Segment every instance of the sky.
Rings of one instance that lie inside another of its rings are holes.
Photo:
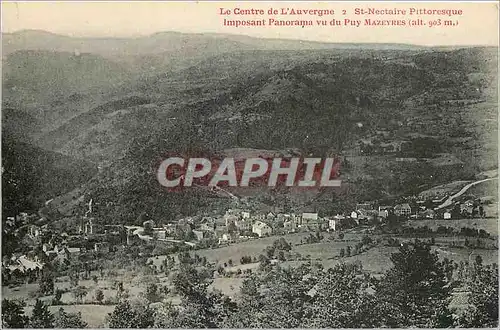
[[[388,43],[402,43],[432,46],[439,45],[487,45],[498,46],[498,27],[499,13],[498,4],[493,2],[474,3],[446,2],[376,2],[232,2],[8,2],[2,1],[2,32],[13,32],[26,29],[35,29],[72,36],[111,37],[122,37],[141,36],[164,31],[173,31],[191,33],[219,33],[242,34],[256,37],[310,40],[328,42],[371,43],[375,42]],[[289,15],[279,17],[266,14],[270,8],[319,9],[333,9],[336,15],[323,17],[309,16],[303,18],[315,20],[349,19],[353,22],[357,20],[374,19],[404,19],[408,24],[408,19],[421,19],[426,22],[427,26],[398,27],[376,26],[308,26],[304,27],[288,26],[236,27],[223,25],[224,18],[234,20],[264,19],[267,25],[269,17],[292,20],[298,17]],[[382,9],[446,9],[463,10],[461,16],[378,15],[355,15],[356,8],[363,9],[373,8]],[[264,9],[265,15],[234,15],[235,8],[246,9]],[[441,19],[441,26],[429,27],[430,22]],[[220,15],[221,8],[232,10],[231,15]],[[444,20],[451,20],[456,26],[444,26]]]

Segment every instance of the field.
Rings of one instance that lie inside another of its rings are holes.
[[[322,258],[318,256],[321,254],[315,255],[311,255],[311,258],[315,261],[321,263],[326,268],[334,267],[335,265],[343,262],[348,263],[352,263],[359,261],[363,264],[363,268],[373,274],[381,274],[392,266],[389,258],[391,254],[397,250],[396,248],[386,247],[376,247],[358,255],[350,257],[338,258],[334,259],[328,258]],[[305,261],[287,261],[282,264],[286,266],[296,267]],[[343,242],[334,242],[338,244]]]
[[[341,262],[352,263],[358,261],[362,263],[364,269],[375,275],[380,275],[390,269],[392,265],[390,258],[391,254],[397,252],[398,248],[396,247],[384,247],[376,247],[358,255],[348,257],[333,259],[321,258],[316,261],[321,263],[326,269],[332,267]],[[433,251],[437,252],[441,260],[442,259],[446,258],[457,262],[470,260],[474,260],[475,256],[480,255],[482,258],[485,264],[498,263],[498,250],[465,249],[455,248],[433,247]],[[286,266],[297,266],[304,262],[302,261],[287,261],[282,264]],[[314,255],[312,255],[312,259],[316,259]]]
[[[197,250],[196,254],[206,257],[208,261],[217,263],[218,264],[222,264],[232,258],[233,264],[239,264],[241,257],[245,256],[258,257],[266,247],[272,245],[274,241],[282,237],[293,246],[300,243],[301,240],[310,235],[310,233],[296,233],[280,236],[275,236],[256,239],[250,239],[250,240],[215,249]]]
[[[352,249],[357,242],[333,241],[319,243],[307,244],[294,247],[292,251],[300,253],[302,257],[305,257],[309,259],[308,256],[313,259],[328,259],[339,255],[341,248],[345,249],[350,245]]]
[[[392,253],[397,251],[398,247],[376,246],[355,256],[339,258],[340,250],[354,247],[366,233],[366,228],[358,228],[353,230],[346,231],[342,240],[333,239],[337,234],[323,233],[324,238],[320,243],[300,244],[310,233],[299,233],[280,236],[292,244],[292,255],[301,254],[301,260],[291,260],[278,263],[283,267],[296,267],[308,260],[321,263],[326,269],[342,262],[350,263],[361,262],[363,268],[378,278],[392,266],[390,259]],[[105,300],[116,296],[115,282],[120,281],[132,299],[141,295],[145,290],[147,284],[153,281],[161,285],[171,286],[171,280],[162,274],[156,276],[137,274],[118,269],[113,275],[109,275],[103,279],[99,278],[97,283],[91,280],[81,280],[78,285],[88,287],[88,293],[81,302],[76,302],[71,292],[63,293],[62,298],[62,303],[70,305],[50,306],[50,310],[54,313],[61,307],[70,312],[81,312],[83,320],[89,323],[89,327],[103,327],[107,315],[115,309],[113,304],[96,306],[94,297],[97,289],[101,289],[105,296]],[[239,261],[242,256],[258,257],[267,246],[271,245],[279,236],[255,239],[216,249],[199,250],[194,252],[201,256],[206,256],[209,261],[222,264],[232,258],[234,265],[226,267],[226,271],[236,272],[250,269],[254,271],[259,267],[259,263],[240,265]],[[435,237],[436,244],[433,248],[438,254],[441,259],[447,258],[456,262],[472,260],[479,254],[487,265],[498,261],[498,250],[452,248],[447,246],[453,241],[457,244],[462,244],[465,238],[459,237]],[[452,225],[458,228],[465,226],[472,227],[480,227],[486,229],[496,229],[496,219],[477,219],[471,220],[435,220],[411,221],[408,225],[421,226],[426,225],[431,228],[436,228],[441,225]],[[25,299],[29,305],[25,308],[27,315],[31,313],[35,299],[35,294],[38,289],[38,284],[34,283],[15,287],[2,287],[2,293],[4,297]],[[210,288],[217,290],[233,298],[237,296],[246,275],[233,275],[229,277],[216,276]],[[69,279],[65,277],[58,277],[55,282],[55,287],[59,289],[70,289]],[[176,304],[180,302],[179,297],[174,295],[169,295],[167,299]],[[151,258],[155,264],[160,264],[164,256]],[[402,242],[414,240],[411,238],[395,237]],[[50,301],[53,296],[47,296],[40,299]],[[370,235],[374,239],[384,236]]]
[[[488,232],[493,235],[498,235],[498,218],[486,218],[484,219],[468,219],[446,220],[416,220],[408,221],[407,225],[415,228],[420,227],[426,226],[435,231],[439,226],[445,226],[452,227],[458,230],[463,227],[466,227],[478,229],[482,229]]]
[[[114,310],[114,305],[95,305],[87,304],[85,305],[79,305],[57,306],[50,306],[49,309],[51,313],[55,313],[62,307],[66,312],[70,313],[74,313],[81,312],[82,318],[87,323],[89,328],[94,328],[103,327],[105,324],[105,320],[108,314]],[[32,311],[32,307],[26,307],[25,311],[27,315],[31,315]]]
[[[88,323],[90,327],[103,327],[108,313],[112,312],[114,308],[114,304],[100,305],[95,305],[95,293],[97,289],[101,289],[104,294],[104,300],[115,297],[117,292],[113,287],[113,282],[118,281],[123,282],[124,288],[128,293],[131,298],[138,297],[144,291],[147,284],[152,279],[145,276],[124,275],[120,273],[110,279],[99,279],[97,284],[90,280],[80,280],[78,284],[84,286],[88,289],[88,294],[84,297],[81,304],[77,304],[74,297],[70,291],[62,294],[61,302],[66,305],[49,306],[50,312],[55,313],[61,307],[68,312],[82,312],[82,319]],[[30,315],[35,301],[34,296],[40,286],[36,283],[31,283],[16,287],[2,287],[2,296],[11,299],[22,299],[26,301],[27,305],[25,309],[27,315]],[[68,277],[58,277],[55,282],[55,289],[71,289]],[[222,282],[220,288],[214,284],[214,287],[226,293],[231,290],[228,285],[224,286]],[[169,283],[166,277],[162,276],[157,276],[158,281],[164,285]],[[53,299],[52,295],[39,298],[43,301],[49,302]],[[178,297],[168,297],[174,304],[179,302]]]

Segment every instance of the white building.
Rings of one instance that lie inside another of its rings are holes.
[[[316,223],[318,219],[318,213],[313,213],[303,212],[301,216],[300,223],[301,225],[305,225],[308,223]]]
[[[446,212],[443,214],[443,218],[447,220],[450,219],[451,219],[451,214],[450,212]]]
[[[318,220],[318,213],[302,213],[302,220]]]
[[[265,223],[261,221],[257,221],[253,224],[252,228],[252,232],[257,234],[260,237],[267,236],[265,235],[270,235],[272,232],[272,228],[268,225]]]
[[[336,229],[337,220],[335,219],[329,219],[328,223],[329,227],[327,227],[331,230],[335,231]]]

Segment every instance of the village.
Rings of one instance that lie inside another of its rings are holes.
[[[317,233],[324,232],[339,232],[353,228],[388,224],[395,225],[422,220],[450,220],[481,218],[487,217],[486,206],[489,202],[488,198],[473,198],[464,194],[466,188],[458,193],[433,196],[426,199],[418,196],[409,197],[394,205],[381,205],[376,202],[359,202],[352,211],[333,215],[323,215],[313,210],[299,213],[267,212],[238,207],[238,202],[234,207],[218,214],[190,216],[166,223],[147,218],[145,212],[141,217],[146,220],[139,224],[123,225],[108,225],[100,223],[92,215],[92,199],[88,204],[88,210],[74,227],[67,227],[62,231],[51,226],[47,220],[36,215],[20,214],[16,217],[9,217],[4,227],[4,234],[8,233],[18,236],[21,241],[28,242],[24,249],[26,253],[13,255],[9,260],[3,260],[2,269],[8,269],[8,274],[16,274],[34,281],[44,264],[55,259],[68,260],[91,251],[104,254],[122,249],[126,246],[145,244],[153,242],[162,243],[167,247],[180,246],[189,249],[199,249],[221,247],[245,241],[267,237],[307,232]]]

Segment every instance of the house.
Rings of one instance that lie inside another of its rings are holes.
[[[226,210],[225,215],[237,215],[241,213],[242,211],[241,209],[235,208],[234,209],[230,209]]]
[[[100,243],[95,243],[94,246],[94,250],[97,252],[105,253],[109,253],[109,244],[102,242]]]
[[[373,210],[373,206],[372,203],[358,203],[355,208],[358,212],[360,210],[369,211]]]
[[[199,230],[206,231],[210,231],[214,232],[216,227],[216,224],[214,223],[202,223],[200,226]]]
[[[428,219],[434,219],[435,215],[435,214],[434,210],[430,209],[428,209],[419,213],[419,217],[421,218]]]
[[[228,233],[224,233],[222,236],[222,241],[227,242],[234,242],[235,240],[234,234]]]
[[[23,273],[30,271],[38,271],[42,269],[43,268],[43,264],[42,263],[30,260],[24,255],[19,257],[15,260],[15,261],[13,265],[8,266],[8,268],[12,271],[17,270]]]
[[[199,229],[192,231],[195,236],[196,239],[200,241],[201,240],[212,237],[216,234],[215,233],[213,230],[210,231]]]
[[[167,235],[167,234],[166,230],[163,230],[163,228],[153,228],[153,237],[157,239],[165,239]]]
[[[266,216],[266,219],[271,220],[273,220],[276,216],[273,212],[269,212]]]
[[[252,229],[252,221],[248,218],[242,218],[244,219],[239,219],[234,222],[235,225],[241,233],[242,232],[251,231]]]
[[[7,217],[7,220],[5,221],[5,225],[9,227],[10,227],[14,226],[16,221],[15,217]]]
[[[309,213],[305,212],[307,213],[302,213],[302,219],[303,223],[305,219],[305,221],[314,220],[314,221],[318,220],[318,213]]]
[[[354,218],[358,224],[363,223],[371,223],[374,219],[374,215],[372,214],[377,214],[377,212],[375,211],[370,211],[360,210],[356,212],[357,214],[357,218]]]
[[[53,248],[52,244],[48,243],[44,243],[42,246],[42,251],[46,253],[48,252],[46,251],[51,251]]]
[[[196,230],[193,230],[193,234],[195,235],[196,240],[202,240],[204,237],[204,231],[198,230],[194,229]]]
[[[242,211],[241,214],[241,218],[244,219],[249,219],[250,217],[250,212],[248,211]]]
[[[336,231],[336,227],[337,223],[338,220],[334,218],[335,219],[328,219],[328,229],[331,230]]]
[[[398,216],[409,216],[411,213],[411,208],[409,204],[407,203],[402,203],[404,204],[399,204],[394,207],[394,213]]]
[[[165,230],[167,235],[174,235],[176,231],[176,224],[170,223],[169,224],[165,224],[163,227]]]
[[[41,231],[39,226],[35,225],[31,225],[30,227],[30,231],[29,232],[31,237],[38,237],[40,235]]]
[[[446,220],[451,219],[451,213],[447,211],[445,213],[444,211],[443,218]]]
[[[350,217],[353,219],[357,219],[358,217],[358,213],[356,211],[352,211]]]
[[[263,221],[266,219],[266,215],[262,213],[259,213],[252,216],[252,218],[256,220]]]
[[[382,209],[379,207],[378,216],[380,218],[386,219],[388,217],[389,213],[388,208]]]
[[[260,237],[266,236],[271,234],[272,232],[272,228],[267,224],[261,221],[257,221],[253,224],[252,228],[252,232],[255,233]]]
[[[238,220],[238,216],[230,214],[226,214],[225,216],[224,214],[224,219],[226,227],[230,225],[231,224],[236,224],[234,223]]]
[[[215,223],[216,221],[216,219],[212,217],[208,216],[204,216],[200,221],[200,223]]]
[[[287,218],[284,220],[283,227],[286,233],[292,233],[296,231],[297,227],[297,223],[296,223],[295,219],[289,218]]]
[[[326,222],[319,218],[318,213],[302,213],[301,222],[301,228],[306,228],[309,230],[317,230],[326,229],[323,227],[326,227]]]
[[[223,236],[223,235],[227,233],[227,227],[217,227],[215,230],[215,234],[218,239],[219,237],[219,241],[221,241]]]
[[[473,203],[466,202],[461,204],[460,205],[460,213],[463,214],[468,215],[472,215],[472,214],[474,210]]]

